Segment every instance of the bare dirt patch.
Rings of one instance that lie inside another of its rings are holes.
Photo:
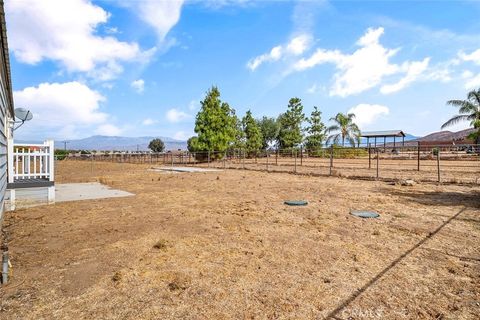
[[[321,319],[327,317],[409,319],[414,318],[477,319],[480,311],[480,188],[473,186],[418,184],[408,187],[380,182],[237,170],[203,173],[164,174],[148,171],[149,165],[66,161],[57,163],[57,182],[100,182],[136,194],[132,197],[73,202],[20,210],[7,214],[5,224],[14,271],[11,283],[0,290],[0,314],[2,319],[74,318],[171,319],[303,318]],[[349,215],[352,209],[375,210],[381,214],[380,219],[362,219]],[[303,207],[290,207],[283,204],[285,199],[306,199],[310,205]]]

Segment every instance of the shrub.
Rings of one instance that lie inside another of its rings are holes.
[[[60,149],[56,149],[54,154],[56,159],[59,160],[64,160],[67,156],[69,152],[65,150]]]

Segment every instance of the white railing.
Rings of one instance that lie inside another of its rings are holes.
[[[19,180],[26,179],[42,179],[50,181],[54,181],[54,144],[53,140],[47,140],[42,144],[20,143],[14,143],[13,139],[9,139],[8,144],[8,182],[12,183]]]

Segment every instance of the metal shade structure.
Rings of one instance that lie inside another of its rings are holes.
[[[386,130],[384,131],[377,131],[363,132],[361,133],[361,137],[367,138],[367,145],[370,146],[370,138],[374,138],[374,145],[376,148],[377,144],[377,138],[383,138],[383,145],[385,149],[386,147],[386,138],[393,138],[393,146],[395,149],[396,143],[396,138],[401,136],[402,140],[402,146],[404,146],[404,139],[406,135],[405,134],[402,130]]]

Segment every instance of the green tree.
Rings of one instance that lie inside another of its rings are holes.
[[[257,151],[261,148],[262,144],[262,137],[260,129],[257,124],[250,110],[248,110],[242,120],[243,130],[245,134],[245,145],[247,152],[252,152]]]
[[[243,125],[241,120],[236,116],[235,117],[235,138],[233,143],[232,146],[233,149],[244,149],[246,145],[245,137],[245,133],[243,129]]]
[[[316,150],[322,147],[323,142],[325,138],[325,126],[321,119],[321,112],[315,105],[311,115],[307,120],[309,124],[309,127],[307,127],[307,131],[308,135],[306,138],[306,148],[310,150]]]
[[[478,90],[474,90],[470,91],[467,95],[467,100],[451,100],[447,101],[447,104],[458,108],[459,114],[454,116],[446,122],[441,126],[442,129],[456,124],[463,121],[470,121],[470,125],[477,130],[468,137],[474,139],[476,144],[480,144],[480,87]]]
[[[257,125],[259,126],[262,137],[262,149],[267,149],[272,143],[276,142],[278,137],[279,131],[279,122],[274,118],[270,118],[265,116],[261,119],[257,120]]]
[[[165,148],[164,142],[160,139],[158,138],[154,138],[156,139],[151,140],[148,146],[148,148],[154,152],[158,153],[159,152],[163,152]]]
[[[327,143],[338,144],[341,139],[342,146],[345,146],[345,139],[349,142],[351,146],[355,147],[357,141],[360,134],[360,130],[356,124],[353,121],[356,115],[352,113],[347,114],[339,113],[334,117],[329,120],[334,122],[334,124],[326,129],[326,133],[332,133],[327,139]]]
[[[194,148],[198,151],[218,151],[222,154],[234,143],[236,132],[237,122],[234,110],[227,103],[220,100],[220,93],[217,87],[213,86],[209,91],[207,91],[205,99],[201,103],[201,108],[196,117],[195,128],[195,133],[197,134],[197,138],[194,142]]]
[[[192,137],[190,137],[187,141],[187,150],[190,152],[197,152],[196,147],[198,143],[198,137],[194,136]]]
[[[286,112],[280,115],[278,120],[280,127],[278,137],[278,146],[282,149],[295,147],[302,143],[303,138],[301,125],[305,118],[303,111],[303,106],[301,103],[301,99],[295,97],[290,99],[289,102],[288,107]]]

